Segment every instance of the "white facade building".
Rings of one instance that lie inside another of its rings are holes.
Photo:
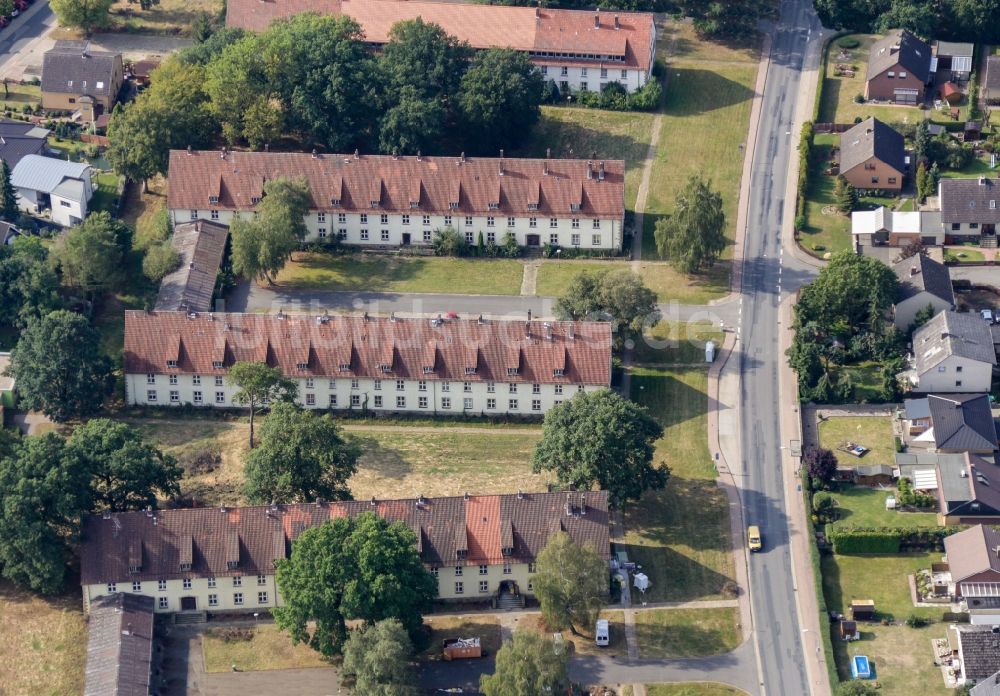
[[[66,227],[81,223],[86,218],[89,201],[93,194],[90,164],[76,163],[38,155],[25,155],[11,172],[11,183],[16,189],[19,208],[30,213],[41,213],[46,209],[50,210],[52,222]]]
[[[409,157],[284,153],[233,152],[221,151],[172,151],[170,156],[168,208],[174,225],[201,219],[227,225],[238,215],[250,215],[263,196],[264,181],[279,177],[306,176],[312,199],[305,221],[309,240],[337,237],[346,244],[375,247],[430,246],[435,231],[450,227],[463,234],[468,243],[477,244],[481,232],[484,243],[502,244],[507,234],[512,233],[520,246],[539,247],[547,244],[600,251],[621,251],[623,244],[624,204],[624,161],[602,161],[447,157]]]
[[[985,393],[990,391],[993,371],[997,363],[990,326],[975,313],[960,313],[949,311],[942,311],[913,333],[913,367],[909,374],[913,390],[925,393]]]

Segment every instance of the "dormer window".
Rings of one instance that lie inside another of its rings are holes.
[[[419,202],[415,201],[410,201],[410,208],[413,209],[418,209],[419,207]]]
[[[134,574],[140,572],[141,568],[141,566],[137,565],[129,565],[128,569],[129,573]]]
[[[209,203],[212,204],[218,204],[219,202],[219,196],[211,195],[213,196],[209,196]]]
[[[303,362],[299,362],[298,364],[297,362],[297,369],[302,370],[306,370],[308,366],[307,363]]]
[[[373,210],[379,207],[379,201],[375,200],[371,200],[373,201],[370,201],[370,206]]]
[[[450,202],[449,204],[449,208],[453,210],[457,210],[459,207],[459,203],[457,202]]]
[[[340,207],[341,205],[341,199],[339,198],[335,198],[331,199],[331,205],[334,207]]]
[[[581,208],[580,204],[576,203],[572,203],[570,206],[571,211],[574,212],[578,212]]]
[[[504,547],[501,549],[503,557],[504,556],[512,556],[513,554],[513,548],[509,547]]]
[[[221,361],[213,361],[212,363],[213,369],[222,369],[223,367],[223,362]]]
[[[339,368],[340,372],[346,372],[350,371],[350,364],[348,363],[340,363]]]
[[[237,568],[238,566],[238,561],[231,560],[227,562],[227,568],[231,570]]]
[[[528,206],[528,210],[531,211],[538,211],[539,207],[538,203],[529,203]]]
[[[252,205],[256,205],[261,201],[261,197],[259,196],[252,196],[250,200]]]
[[[507,368],[507,372],[508,376],[516,376],[518,373],[518,368],[509,368],[511,367]]]
[[[497,202],[490,202],[489,205],[489,209],[491,210],[495,210],[499,209],[499,203]]]
[[[465,370],[465,374],[468,375],[473,375],[477,372],[475,367],[466,367]]]
[[[181,563],[180,566],[180,571],[183,572],[190,572],[192,569],[192,564],[190,563]]]
[[[460,560],[465,560],[467,557],[467,553],[468,553],[466,549],[460,549],[458,550],[457,551],[457,558]]]
[[[431,366],[424,366],[423,368],[423,372],[424,374],[428,374],[433,373],[433,367]]]
[[[563,368],[554,368],[553,371],[553,375],[557,377],[561,377],[564,376],[565,372]]]
[[[384,373],[387,373],[391,371],[391,365],[387,364],[380,364],[379,366],[380,370]]]
[[[177,368],[178,364],[176,360],[167,360],[167,367],[170,368]]]

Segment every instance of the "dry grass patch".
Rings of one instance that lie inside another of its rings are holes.
[[[294,645],[289,634],[281,631],[273,624],[259,624],[255,626],[232,628],[215,628],[207,630],[202,636],[202,646],[206,672],[231,672],[234,665],[241,672],[269,670],[331,667],[329,663],[317,652],[305,644]]]
[[[821,446],[834,451],[839,466],[848,467],[876,464],[892,465],[895,460],[895,447],[890,416],[835,416],[827,418],[819,423],[819,437]],[[837,449],[848,441],[860,444],[870,449],[863,457],[857,457]]]
[[[689,20],[671,21],[658,28],[660,33],[658,48],[661,52],[668,51],[667,60],[672,61],[742,62],[757,63],[760,58],[760,39],[748,43],[735,45],[714,41],[708,38],[699,36]]]
[[[67,696],[82,693],[83,689],[86,642],[86,628],[79,593],[74,591],[62,597],[42,598],[15,588],[5,581],[0,584],[0,694],[7,696]]]
[[[442,660],[442,644],[445,639],[479,637],[482,649],[491,656],[496,654],[501,645],[501,632],[497,616],[490,614],[477,614],[473,615],[424,616],[425,628],[429,629],[429,646],[419,655],[420,659],[431,661]]]
[[[598,647],[594,641],[594,626],[578,627],[581,635],[573,635],[571,631],[565,630],[560,632],[565,642],[571,644],[574,652],[578,654],[608,657],[613,657],[626,654],[627,646],[625,638],[624,617],[624,611],[611,610],[600,612],[599,618],[609,620],[609,645],[605,647]],[[555,631],[551,630],[545,623],[544,619],[539,612],[525,615],[517,621],[517,630],[531,630],[551,640]]]
[[[910,696],[917,693],[923,696],[948,696],[955,693],[953,689],[946,688],[939,668],[933,664],[932,639],[945,637],[945,628],[940,624],[918,629],[901,626],[882,626],[877,624],[860,626],[861,640],[848,643],[834,639],[833,644],[838,674],[843,681],[850,679],[850,659],[857,654],[868,656],[876,673],[880,696]]]
[[[640,656],[645,659],[657,659],[683,657],[696,657],[723,654],[734,650],[740,643],[741,635],[737,625],[739,611],[735,608],[714,608],[710,609],[656,609],[635,612],[636,635],[639,646]]]
[[[641,364],[670,364],[681,363],[701,366],[705,364],[705,346],[707,341],[712,340],[720,347],[724,336],[718,326],[707,320],[686,322],[663,320],[650,329],[647,329],[638,341],[634,351],[635,362]]]
[[[692,683],[668,684],[656,684],[646,685],[647,696],[746,696],[746,692],[728,685],[708,682],[690,682]]]
[[[148,10],[139,9],[139,5],[128,0],[119,0],[111,8],[112,21],[122,31],[172,35],[189,35],[195,18],[202,13],[217,15],[224,7],[222,0],[160,0]]]

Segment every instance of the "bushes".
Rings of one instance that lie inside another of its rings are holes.
[[[619,111],[651,111],[656,109],[662,97],[662,88],[656,80],[652,80],[640,89],[632,93],[628,93],[622,85],[617,82],[609,82],[604,85],[600,92],[583,91],[576,93],[575,98],[579,105],[591,108],[600,108]]]
[[[814,130],[812,122],[807,121],[803,123],[798,149],[799,153],[799,168],[797,190],[796,221],[802,220],[802,228],[807,224],[806,211],[806,198],[808,193],[809,169],[811,160],[810,155],[814,139]]]
[[[852,36],[844,36],[837,41],[837,45],[842,48],[847,49],[852,49],[860,47],[860,40]]]
[[[965,528],[957,527],[912,529],[898,528],[839,528],[830,532],[829,537],[835,553],[843,555],[860,554],[890,554],[914,551],[942,551],[944,538]]]
[[[461,234],[449,226],[435,232],[432,243],[435,255],[444,256],[462,257],[469,255],[469,246],[462,234]]]
[[[935,504],[935,500],[933,496],[913,490],[910,480],[906,477],[901,477],[898,484],[899,492],[899,500],[901,504],[922,509],[932,508]]]

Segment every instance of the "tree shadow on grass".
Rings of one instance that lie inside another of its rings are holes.
[[[745,102],[754,96],[754,90],[711,69],[670,66],[666,100],[666,112],[669,116],[678,118],[707,115],[714,111]],[[749,63],[746,70],[751,71],[757,69]]]
[[[353,440],[361,448],[362,453],[358,461],[359,469],[372,471],[383,477],[393,479],[403,479],[412,472],[413,466],[400,451],[385,445],[375,438],[354,435]]]

